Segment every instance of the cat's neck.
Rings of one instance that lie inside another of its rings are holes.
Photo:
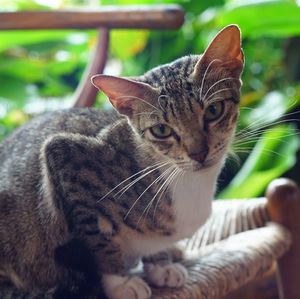
[[[180,239],[189,237],[201,226],[205,223],[211,212],[212,202],[215,192],[217,179],[223,163],[219,163],[214,166],[204,170],[195,172],[191,171],[187,171],[176,181],[172,184],[170,190],[174,206],[176,221],[176,238]]]

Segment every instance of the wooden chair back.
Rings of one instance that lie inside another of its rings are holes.
[[[91,107],[95,102],[97,94],[97,90],[91,83],[90,78],[97,73],[102,73],[106,64],[109,45],[109,32],[113,29],[127,28],[134,29],[156,29],[163,30],[180,28],[184,21],[184,13],[180,6],[174,5],[155,5],[151,6],[104,6],[96,10],[79,10],[36,11],[14,12],[0,12],[0,30],[30,30],[53,29],[94,29],[98,30],[97,42],[94,53],[90,61],[74,94],[74,107]]]

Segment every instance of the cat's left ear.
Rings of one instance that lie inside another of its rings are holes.
[[[229,25],[222,29],[215,37],[209,45],[204,53],[199,60],[195,67],[194,76],[196,77],[205,71],[210,63],[212,68],[214,63],[216,67],[217,66],[221,66],[225,68],[230,72],[232,76],[240,77],[244,64],[244,57],[243,52],[241,46],[241,33],[239,27],[236,25]]]
[[[117,111],[122,114],[126,115],[130,117],[142,107],[144,103],[149,101],[157,96],[154,88],[149,85],[145,83],[135,81],[128,79],[113,76],[103,75],[97,75],[92,77],[92,82],[97,88],[105,93],[108,97],[110,101]]]

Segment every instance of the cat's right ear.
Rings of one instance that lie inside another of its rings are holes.
[[[199,77],[203,71],[203,67],[205,71],[209,65],[215,63],[215,65],[220,65],[225,68],[230,72],[232,76],[239,78],[243,69],[244,61],[244,57],[243,52],[241,46],[241,33],[239,27],[236,25],[228,25],[219,32],[211,42],[197,63],[194,70],[194,77]]]
[[[156,96],[155,89],[149,85],[145,83],[135,81],[128,79],[113,76],[103,75],[94,75],[91,80],[94,86],[95,86],[106,94],[112,104],[119,113],[126,115],[130,117],[135,113],[133,112],[140,110],[139,108],[143,105],[143,103]]]

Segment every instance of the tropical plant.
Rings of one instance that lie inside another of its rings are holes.
[[[233,146],[234,156],[229,157],[228,164],[220,180],[220,198],[250,197],[260,195],[271,180],[282,175],[294,166],[294,178],[299,179],[300,175],[295,166],[297,162],[296,156],[300,146],[297,128],[299,124],[300,90],[299,85],[300,75],[299,42],[295,42],[300,34],[300,8],[295,0],[217,0],[205,1],[189,0],[165,1],[145,0],[102,0],[100,5],[151,4],[176,2],[183,6],[187,13],[184,26],[177,31],[116,30],[112,32],[110,54],[106,71],[114,74],[137,75],[152,67],[190,53],[201,53],[214,34],[225,25],[235,23],[239,25],[243,33],[243,44],[246,60],[246,66],[244,71],[240,121],[236,140]],[[30,31],[0,32],[0,134],[2,138],[33,115],[49,109],[66,107],[72,104],[72,94],[80,78],[96,39],[95,31],[51,31]],[[0,10],[24,10],[62,8],[73,6],[100,4],[96,1],[64,0],[49,1],[41,0],[5,0]],[[97,106],[105,109],[107,101],[103,96],[99,96]]]

